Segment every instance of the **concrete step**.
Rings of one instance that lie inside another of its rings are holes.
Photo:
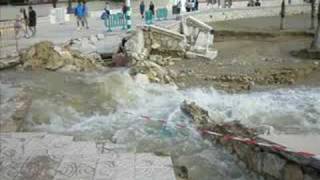
[[[171,158],[167,156],[158,156],[148,153],[139,154],[126,152],[126,146],[122,145],[99,142],[99,143],[88,141],[74,141],[72,136],[55,135],[43,133],[0,133],[0,172],[1,180],[24,179],[36,179],[75,180],[84,179],[104,180],[108,179],[113,180],[141,180],[148,179],[174,180],[175,178]]]

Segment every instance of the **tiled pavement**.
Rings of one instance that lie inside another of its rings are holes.
[[[148,153],[139,154],[126,152],[126,147],[121,145],[90,142],[75,142],[71,136],[64,136],[41,133],[2,133],[0,136],[0,172],[1,180],[61,180],[152,180],[174,180],[175,176],[173,171],[171,158],[166,156],[158,156]]]

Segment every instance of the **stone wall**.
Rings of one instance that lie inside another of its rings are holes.
[[[143,27],[138,27],[136,31],[129,37],[125,47],[127,53],[133,64],[134,64],[138,61],[142,61],[150,57],[149,56],[154,54],[169,55],[173,57],[184,57],[185,51],[187,45],[185,36],[178,33],[174,31],[170,31],[166,29],[160,27],[152,26],[145,26]]]
[[[230,20],[248,18],[250,18],[268,16],[279,16],[280,10],[280,4],[279,6],[263,7],[240,8],[224,9],[212,9],[205,11],[198,12],[187,14],[192,16],[205,22],[223,21]],[[310,13],[310,7],[309,3],[304,5],[287,5],[286,8],[286,15],[292,15],[306,13]]]
[[[151,50],[151,54],[153,50],[154,51],[157,51],[163,53],[175,54],[177,56],[183,56],[186,47],[186,43],[185,36],[182,35],[177,32],[166,30],[166,29],[154,26],[149,26],[144,28],[143,33],[144,37],[145,47]]]

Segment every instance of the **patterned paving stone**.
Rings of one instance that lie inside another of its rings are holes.
[[[129,179],[133,180],[134,178],[135,166],[135,154],[131,153],[132,154],[126,153],[120,153],[118,154],[107,154],[100,156],[100,158],[98,162],[96,174],[94,179],[97,180],[109,179],[116,180],[122,180]]]
[[[172,162],[170,157],[166,156],[156,156],[152,154],[148,153],[141,153],[136,155],[136,167],[139,168],[168,168],[172,167]]]
[[[84,142],[73,141],[73,137],[36,133],[31,134],[18,133],[8,134],[0,133],[0,174],[1,180],[142,180],[147,179],[158,180],[175,180],[174,172],[172,166],[171,157],[157,156],[153,154],[143,153],[144,154],[126,153],[127,149],[125,145],[110,144],[106,143]]]
[[[98,159],[99,158],[95,155],[79,155],[75,156],[67,156],[64,158],[56,172],[56,174],[54,178],[54,180],[67,180],[92,179],[95,173],[96,169],[96,163]]]
[[[52,180],[55,174],[56,169],[58,166],[60,162],[48,156],[45,156],[41,155],[39,156],[29,157],[23,164],[23,165],[20,170],[17,177],[16,176],[15,180]]]

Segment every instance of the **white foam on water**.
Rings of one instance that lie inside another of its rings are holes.
[[[27,129],[32,130],[71,134],[77,136],[81,139],[108,139],[116,143],[129,145],[138,152],[160,152],[171,153],[177,163],[188,167],[191,177],[203,177],[201,179],[238,179],[255,179],[251,174],[235,163],[234,157],[217,146],[213,146],[208,142],[202,139],[196,130],[190,119],[181,112],[180,105],[185,100],[194,101],[202,107],[208,110],[213,120],[220,121],[226,121],[239,120],[249,126],[265,126],[274,127],[275,131],[288,132],[295,130],[302,133],[311,132],[320,132],[320,88],[307,88],[285,89],[244,94],[228,94],[211,89],[200,89],[178,90],[177,87],[166,85],[152,84],[138,78],[135,82],[126,71],[118,71],[106,74],[83,76],[81,81],[85,86],[76,85],[76,87],[82,87],[81,91],[86,99],[79,99],[80,103],[68,103],[67,96],[74,96],[74,88],[60,87],[66,98],[58,98],[41,96],[33,98],[32,113],[28,121]],[[73,81],[72,77],[64,86],[72,86]],[[46,85],[37,84],[37,88],[46,88]],[[176,127],[183,124],[186,128]],[[150,119],[142,117],[147,115]],[[167,120],[164,124],[161,120]],[[78,109],[85,109],[85,112]]]

